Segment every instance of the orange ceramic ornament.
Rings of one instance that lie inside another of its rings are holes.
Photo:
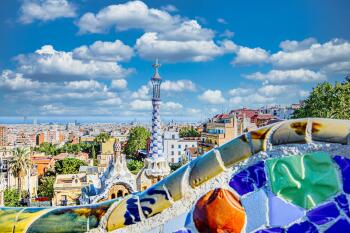
[[[244,209],[241,204],[237,198],[233,193],[226,189],[218,188],[210,191],[199,199],[196,204],[193,214],[193,220],[197,229],[201,233],[240,233],[245,226],[246,218]]]

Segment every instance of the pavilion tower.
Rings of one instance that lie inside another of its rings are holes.
[[[170,173],[170,168],[166,159],[163,154],[163,144],[161,123],[160,116],[160,106],[161,104],[160,91],[162,80],[159,74],[158,70],[160,66],[157,59],[155,64],[153,65],[155,72],[151,80],[153,89],[152,104],[153,108],[152,115],[152,127],[150,148],[148,152],[148,157],[144,161],[144,167],[139,173],[137,178],[137,182],[138,190],[142,191],[158,181],[162,179]]]

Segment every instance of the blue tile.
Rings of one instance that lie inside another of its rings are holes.
[[[350,160],[341,156],[334,156],[334,158],[333,158],[335,161],[339,166],[341,170],[343,183],[343,189],[345,193],[350,194]]]
[[[256,233],[283,233],[285,232],[283,228],[278,227],[274,227],[274,228],[263,229],[255,232]]]
[[[339,212],[335,203],[331,202],[330,202],[323,205],[317,207],[308,212],[307,215],[308,219],[312,222],[318,225],[321,225],[331,221],[338,217],[340,213]]]
[[[317,228],[311,223],[306,221],[305,222],[293,224],[288,230],[287,233],[318,233],[318,232]]]
[[[233,176],[229,183],[230,187],[231,187],[237,191],[240,195],[242,195],[246,194],[255,190],[255,187],[260,188],[266,184],[266,175],[264,169],[264,162],[262,161],[258,163],[249,167]]]
[[[350,226],[349,222],[345,219],[341,218],[329,228],[324,232],[327,233],[346,233],[350,232]]]
[[[337,203],[339,208],[342,209],[345,214],[350,218],[350,213],[348,200],[346,196],[347,195],[342,194],[336,197],[335,198],[336,203]]]

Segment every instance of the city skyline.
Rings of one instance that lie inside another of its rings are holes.
[[[243,107],[256,108],[266,105],[296,103],[307,96],[312,87],[323,81],[342,81],[350,70],[350,31],[345,27],[350,18],[346,11],[349,7],[348,1],[309,1],[267,2],[238,2],[210,1],[206,4],[196,1],[87,1],[47,0],[43,1],[26,0],[1,2],[1,14],[0,33],[4,36],[0,45],[0,123],[17,119],[21,122],[24,116],[51,121],[55,119],[85,121],[130,121],[135,119],[149,122],[152,108],[150,81],[153,71],[151,65],[158,56],[163,66],[160,72],[164,80],[162,87],[162,120],[199,121],[215,114]],[[241,9],[251,9],[249,14]]]

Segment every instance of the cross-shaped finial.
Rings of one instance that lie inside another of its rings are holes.
[[[153,67],[156,69],[157,69],[161,66],[158,61],[158,58],[156,58],[156,61],[154,65],[153,63]]]

